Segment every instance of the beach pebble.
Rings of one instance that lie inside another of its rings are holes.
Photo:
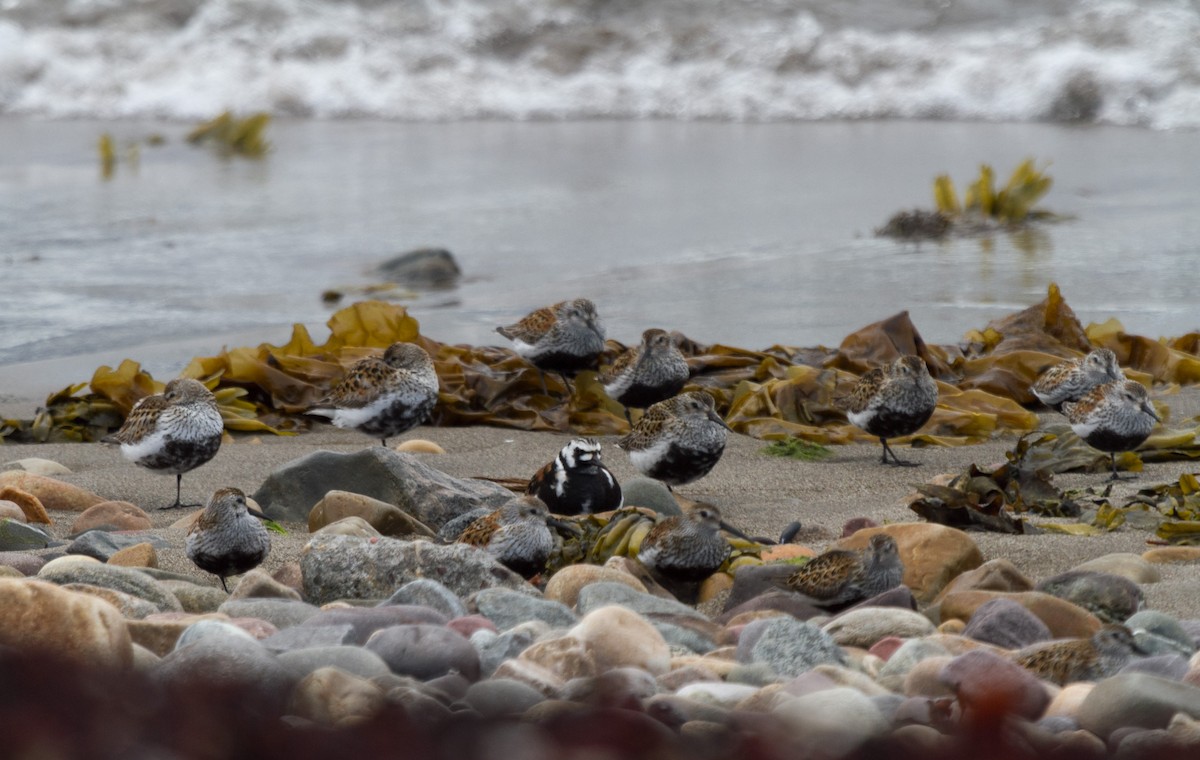
[[[942,621],[952,618],[957,618],[968,622],[982,604],[995,599],[1008,599],[1022,605],[1043,622],[1055,638],[1087,638],[1101,626],[1099,619],[1079,606],[1050,595],[1035,591],[1012,593],[985,591],[967,591],[948,594],[938,603]]]
[[[71,474],[71,469],[55,461],[41,458],[23,458],[17,460],[13,460],[0,465],[0,470],[6,471],[11,470],[19,470],[36,475],[51,477],[59,475]]]
[[[110,603],[119,610],[122,616],[128,620],[138,620],[160,612],[159,608],[155,604],[136,596],[111,589],[87,584],[72,584],[63,584],[64,589],[86,594],[100,598]]]
[[[1194,639],[1180,622],[1173,617],[1157,610],[1143,610],[1131,616],[1125,621],[1125,625],[1134,631],[1141,643],[1143,639],[1143,635],[1147,633],[1168,641],[1173,646],[1175,651],[1190,654],[1198,650]],[[1155,648],[1151,650],[1160,652],[1161,648]]]
[[[915,663],[904,677],[902,691],[903,695],[911,697],[916,696],[931,698],[954,696],[954,690],[942,680],[941,676],[944,669],[953,659],[950,655],[929,657]]]
[[[263,640],[263,645],[272,651],[278,653],[326,647],[358,646],[352,642],[353,628],[348,624],[310,627],[299,625],[284,628]]]
[[[573,564],[565,567],[555,573],[549,580],[543,592],[545,599],[558,602],[570,608],[575,608],[580,592],[586,587],[596,583],[605,582],[623,584],[637,592],[645,592],[645,587],[634,577],[624,572],[607,567],[588,564]]]
[[[1028,591],[1033,589],[1035,583],[1010,561],[1002,557],[988,561],[976,568],[963,573],[950,582],[938,595],[937,601],[951,592],[979,590],[1010,592]]]
[[[397,452],[408,453],[419,453],[441,455],[446,453],[445,449],[435,442],[423,439],[410,439],[401,442],[393,446],[392,449]]]
[[[901,523],[881,527],[865,529],[837,542],[837,547],[858,550],[866,548],[872,535],[886,533],[895,539],[904,567],[903,583],[910,588],[917,600],[923,603],[931,602],[945,586],[958,576],[983,564],[983,557],[976,543],[965,532],[944,526],[930,523]]]
[[[1037,642],[1049,640],[1053,637],[1048,627],[1035,615],[1019,603],[1007,598],[995,598],[977,607],[961,634],[967,637],[1007,649],[1017,649]]]
[[[17,520],[9,518],[0,519],[0,552],[8,552],[43,549],[50,545],[51,537],[41,529]]]
[[[301,601],[301,596],[297,591],[277,581],[265,571],[259,568],[255,568],[245,573],[238,581],[229,595],[229,599],[234,600],[252,598],[275,598]]]
[[[1148,550],[1141,555],[1143,559],[1153,564],[1185,564],[1200,561],[1200,547],[1194,546],[1175,546],[1171,547],[1165,547]]]
[[[121,549],[114,553],[108,560],[108,564],[125,567],[144,568],[156,568],[158,564],[157,553],[153,544],[148,541],[144,541]]]
[[[491,678],[499,678],[515,680],[525,684],[536,690],[549,699],[556,699],[560,697],[566,687],[566,683],[562,678],[552,671],[528,660],[508,659],[498,665]]]
[[[587,646],[580,640],[572,636],[563,636],[544,640],[532,644],[520,653],[519,659],[533,663],[553,673],[565,682],[577,678],[587,678],[595,676],[598,672],[596,661]]]
[[[1138,611],[1143,602],[1143,592],[1137,584],[1125,577],[1104,572],[1072,570],[1038,582],[1036,590],[1053,595],[1084,608],[1106,623],[1120,623]]]
[[[693,683],[722,680],[719,676],[709,668],[697,664],[677,666],[666,673],[657,676],[656,682],[660,691],[667,692],[673,692],[688,684]],[[748,681],[741,682],[756,683]]]
[[[940,676],[943,683],[952,690],[966,710],[978,709],[993,715],[1001,709],[1032,721],[1038,719],[1050,702],[1050,696],[1037,678],[1010,660],[987,651],[977,650],[957,656],[943,667]]]
[[[1052,698],[1040,722],[1045,722],[1054,718],[1069,718],[1073,727],[1078,726],[1078,717],[1080,707],[1096,684],[1088,682],[1075,682],[1063,686]]]
[[[567,683],[562,696],[573,701],[598,707],[621,707],[638,706],[660,693],[659,678],[666,677],[666,673],[656,677],[639,668],[629,667],[619,667],[604,671],[593,677],[572,679]]]
[[[375,653],[358,646],[347,646],[335,645],[295,649],[279,652],[276,659],[296,678],[301,678],[320,668],[331,667],[367,679],[388,675],[390,671],[386,663]]]
[[[370,525],[366,520],[357,516],[350,516],[327,524],[312,532],[316,535],[338,535],[349,536],[366,539],[380,538],[383,534]]]
[[[177,649],[183,647],[207,637],[213,637],[217,639],[235,638],[250,641],[259,641],[245,629],[235,624],[229,619],[223,616],[193,616],[174,618],[164,615],[162,621],[167,622],[176,621],[184,624],[184,628],[179,634],[174,646]]]
[[[426,541],[405,541],[389,538],[370,541],[344,536],[314,536],[304,549],[301,561],[304,584],[304,598],[322,604],[340,599],[381,599],[389,597],[399,586],[422,577],[436,578],[454,593],[464,598],[483,588],[504,587],[535,595],[537,591],[522,578],[494,560],[488,553],[464,544],[437,545]]]
[[[91,666],[113,668],[126,668],[132,664],[132,644],[126,622],[111,604],[97,597],[64,589],[54,585],[23,579],[0,579],[0,646],[23,650],[41,650]]]
[[[781,702],[774,708],[773,713],[787,724],[802,756],[819,756],[827,758],[840,758],[850,754],[871,739],[882,734],[889,726],[870,698],[853,689],[838,687],[801,697],[794,697]]]
[[[494,718],[518,716],[545,698],[542,692],[521,681],[507,678],[493,678],[472,684],[461,700],[485,718]]]
[[[709,701],[694,699],[682,694],[657,694],[645,700],[644,707],[646,713],[661,723],[678,731],[683,725],[697,721],[704,721],[716,724],[727,724],[730,719],[729,709],[721,706],[714,701]],[[734,684],[730,686],[740,689],[749,688]]]
[[[919,605],[911,590],[907,586],[901,585],[855,604],[846,610],[846,612],[866,608],[896,608],[904,610],[914,611],[918,609]]]
[[[421,578],[409,582],[399,587],[381,606],[402,604],[423,606],[438,610],[449,618],[463,617],[468,614],[468,609],[461,599],[440,582],[431,579]]]
[[[450,619],[445,625],[468,639],[478,630],[486,630],[497,633],[497,629],[494,623],[481,615],[475,614],[473,615],[466,615]]]
[[[1161,578],[1161,573],[1159,569],[1139,555],[1130,553],[1114,553],[1100,556],[1071,568],[1076,571],[1089,571],[1107,573],[1124,577],[1133,582],[1140,585],[1159,582]]]
[[[430,288],[437,289],[453,287],[461,275],[461,270],[452,253],[444,248],[427,247],[415,249],[399,254],[380,263],[373,271],[387,282],[397,283],[416,288]]]
[[[336,626],[347,625],[351,626],[350,636],[346,643],[362,645],[377,631],[396,625],[428,624],[442,627],[449,621],[445,615],[431,608],[413,605],[391,605],[372,607],[343,607],[322,609],[312,616],[305,619],[301,625],[305,627]]]
[[[51,524],[52,521],[47,512],[45,507],[36,496],[22,489],[12,486],[5,486],[0,489],[0,500],[13,505],[17,508],[21,521],[45,524]]]
[[[281,631],[300,624],[317,614],[320,610],[313,605],[298,600],[271,598],[247,598],[245,599],[229,599],[221,604],[218,610],[232,618],[248,617],[261,619],[269,622]]]
[[[799,620],[807,620],[827,616],[826,612],[812,605],[807,598],[795,592],[771,591],[749,600],[734,607],[728,608],[717,618],[718,622],[727,623],[733,619],[755,614],[777,615],[784,614]]]
[[[835,665],[819,665],[810,672],[827,677],[837,685],[851,687],[870,697],[877,697],[889,695],[891,691],[877,684],[875,680],[867,674],[853,668]]]
[[[412,455],[392,451],[381,446],[370,446],[351,453],[318,451],[284,464],[271,473],[253,496],[268,516],[278,520],[305,521],[313,507],[331,490],[341,490],[364,495],[394,506],[435,530],[453,517],[476,507],[497,508],[512,499],[512,493],[500,485],[483,480],[454,478],[426,464]]]
[[[473,681],[480,677],[480,657],[467,639],[443,625],[417,624],[403,625],[394,625],[377,631],[364,643],[365,648],[378,654],[394,673],[411,676],[420,680],[427,680],[452,672],[456,672]]]
[[[196,682],[237,688],[245,705],[265,710],[267,714],[283,710],[295,678],[277,660],[274,655],[249,636],[230,635],[206,635],[180,646],[164,657],[153,672],[156,678],[162,682],[177,684]]]
[[[1128,726],[1151,729],[1166,727],[1174,714],[1181,712],[1195,718],[1200,718],[1200,688],[1143,673],[1127,673],[1113,676],[1098,683],[1080,705],[1078,719],[1081,727],[1105,739],[1119,728]]]
[[[79,534],[92,530],[115,531],[129,531],[148,530],[153,527],[152,521],[146,512],[132,503],[123,501],[104,501],[88,508],[78,515],[72,523],[70,529],[71,534]]]
[[[838,645],[868,648],[884,637],[917,638],[933,633],[937,629],[927,617],[911,610],[894,607],[859,607],[841,614],[822,627],[823,631],[831,636]]]
[[[0,500],[0,520],[11,520],[19,522],[27,522],[25,514],[18,504],[9,500]]]
[[[538,621],[520,625],[498,634],[487,630],[480,630],[472,633],[469,640],[479,654],[482,674],[486,677],[491,675],[504,661],[515,658],[534,643],[538,636],[550,629],[545,623]]]
[[[668,645],[676,649],[684,649],[699,654],[704,654],[718,648],[713,636],[718,631],[701,630],[701,626],[688,625],[690,620],[667,621],[655,616],[649,620],[655,628],[661,634]]]
[[[62,563],[56,560],[46,564],[39,572],[37,578],[60,584],[81,583],[109,588],[139,597],[152,603],[162,612],[182,611],[182,607],[176,597],[156,580],[137,569],[108,565],[93,561],[73,563]]]
[[[202,614],[216,611],[229,597],[223,590],[209,586],[203,586],[190,581],[168,580],[159,580],[160,585],[174,595],[179,602],[184,612]]]
[[[685,686],[677,692],[675,696],[706,705],[719,707],[728,710],[734,709],[740,703],[754,695],[760,690],[758,686],[742,683],[700,682]],[[693,716],[689,719],[694,719],[699,716]]]
[[[347,727],[371,718],[386,706],[387,702],[384,692],[380,687],[365,678],[335,667],[321,667],[305,675],[293,689],[289,702],[289,712],[323,726],[334,727]]]
[[[591,584],[582,589],[575,605],[578,612],[585,615],[594,610],[611,605],[620,605],[643,615],[654,614],[675,615],[700,619],[707,619],[704,615],[692,607],[673,599],[667,599],[640,592],[626,584],[603,581]]]
[[[799,598],[799,595],[787,590],[786,583],[788,579],[798,568],[794,565],[783,563],[773,564],[753,565],[740,567],[734,575],[733,586],[726,601],[725,612],[729,611],[770,593],[787,593]]]
[[[149,619],[129,620],[127,623],[132,641],[161,657],[174,650],[180,638],[185,631],[200,620],[195,616],[151,615]],[[211,620],[210,622],[219,622],[232,628],[233,626],[226,621]]]
[[[103,530],[90,530],[76,537],[65,549],[67,554],[87,556],[106,563],[121,550],[143,543],[148,543],[156,549],[170,549],[170,543],[152,533],[114,533]]]
[[[844,664],[846,660],[844,652],[829,635],[814,625],[787,616],[752,622],[741,634],[737,647],[737,660],[742,663],[759,662],[769,665],[777,674],[787,677],[794,677],[821,664]]]
[[[561,603],[500,588],[480,590],[467,601],[482,615],[490,620],[502,631],[529,620],[542,620],[552,628],[567,628],[579,621],[576,615],[567,607]]]
[[[1123,673],[1144,673],[1176,681],[1183,681],[1189,671],[1188,659],[1178,654],[1161,654],[1147,657],[1142,657],[1132,660],[1118,672]]]
[[[46,510],[81,512],[94,505],[106,500],[84,489],[59,480],[18,470],[0,472],[0,489],[6,486],[12,486],[35,496]]]
[[[683,513],[678,503],[671,492],[662,482],[643,476],[635,476],[621,483],[621,488],[625,507],[643,507],[663,515],[678,515]]]
[[[647,621],[635,612],[620,606],[613,605],[593,610],[586,614],[580,622],[570,630],[570,635],[581,641],[591,654],[600,668],[629,666],[639,668],[653,675],[658,675],[667,671],[670,666],[670,648],[659,632]]]
[[[434,532],[428,527],[393,505],[358,493],[331,489],[314,505],[307,518],[309,531],[314,532],[332,523],[351,517],[357,517],[365,521],[382,535],[396,537],[434,537]]]

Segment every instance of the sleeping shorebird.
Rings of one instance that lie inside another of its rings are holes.
[[[235,488],[222,488],[213,493],[204,509],[187,534],[185,545],[187,555],[197,567],[218,576],[224,589],[228,592],[225,577],[246,572],[258,566],[268,554],[271,544],[269,534],[261,521],[266,518],[247,508],[245,493]]]
[[[871,535],[870,543],[864,550],[830,549],[798,568],[787,580],[787,587],[812,599],[817,606],[838,609],[866,600],[900,585],[904,569],[895,540],[884,532]]]
[[[626,420],[632,425],[628,407],[644,409],[655,403],[668,399],[680,392],[689,378],[690,372],[686,361],[669,334],[661,329],[652,328],[644,331],[640,345],[628,349],[617,358],[613,365],[604,369],[597,377],[607,395],[625,407]]]
[[[1063,362],[1046,369],[1031,387],[1033,394],[1046,405],[1061,413],[1063,403],[1077,401],[1093,388],[1100,385],[1125,379],[1114,352],[1108,349],[1096,349],[1080,358]]]
[[[560,373],[566,385],[568,375],[595,368],[605,347],[605,331],[591,300],[580,298],[538,309],[512,325],[497,327],[495,331],[512,341],[514,350],[538,369],[543,393],[546,393],[544,372]]]
[[[838,400],[836,404],[846,411],[848,420],[854,425],[879,438],[883,450],[881,463],[915,467],[917,463],[900,460],[887,444],[887,438],[908,435],[917,431],[930,419],[937,405],[938,393],[937,386],[923,360],[915,355],[904,355],[887,365],[870,370],[862,376],[849,396]]]

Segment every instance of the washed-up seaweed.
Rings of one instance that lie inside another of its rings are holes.
[[[930,421],[919,433],[892,442],[918,445],[960,445],[984,441],[998,434],[1023,434],[1037,429],[1039,417],[1024,406],[1037,403],[1028,387],[1045,368],[1102,344],[1114,349],[1131,378],[1170,385],[1200,382],[1200,333],[1160,342],[1125,334],[1115,321],[1083,328],[1053,283],[1044,301],[972,332],[957,346],[926,344],[906,312],[866,326],[845,338],[838,348],[773,346],[760,350],[705,344],[675,333],[692,372],[688,390],[702,389],[715,396],[718,409],[734,431],[767,440],[799,439],[822,445],[873,440],[849,422],[834,401],[849,392],[863,372],[908,353],[923,357],[939,385],[939,404]],[[339,309],[328,321],[329,339],[318,345],[303,325],[296,325],[286,343],[224,349],[218,355],[194,358],[180,374],[206,382],[216,393],[228,430],[301,433],[313,423],[302,412],[327,393],[352,363],[397,341],[414,341],[426,349],[434,360],[442,387],[430,423],[439,426],[488,425],[589,435],[615,435],[629,430],[621,407],[606,396],[592,371],[579,374],[569,390],[556,375],[548,375],[544,393],[538,371],[508,348],[444,344],[421,334],[417,321],[400,305],[368,300]],[[53,392],[31,420],[2,420],[0,441],[94,441],[116,428],[137,400],[163,387],[134,361],[126,360],[116,368],[99,367],[90,381]],[[1147,461],[1200,457],[1193,430],[1153,435],[1139,454]],[[1095,467],[1102,455],[1087,448],[1085,467]],[[610,339],[605,362],[626,347]],[[1123,464],[1135,468],[1137,455],[1126,454]],[[1082,445],[1069,450],[1084,457]]]

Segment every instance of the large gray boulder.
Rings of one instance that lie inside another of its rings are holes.
[[[387,599],[402,585],[421,578],[436,580],[461,598],[465,598],[484,588],[506,588],[530,594],[538,594],[523,578],[497,562],[484,551],[464,544],[437,545],[424,540],[412,541],[384,538],[371,541],[352,536],[320,535],[314,537],[304,549],[301,566],[305,599],[319,605],[339,599]]]
[[[499,485],[488,481],[455,478],[428,465],[411,455],[390,450],[381,446],[369,446],[351,453],[317,451],[283,465],[270,474],[252,497],[268,516],[276,520],[307,521],[311,509],[331,491],[338,490],[361,494],[391,504],[435,529],[461,513],[480,507],[497,508],[513,498],[512,492]]]

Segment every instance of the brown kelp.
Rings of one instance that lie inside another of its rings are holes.
[[[251,158],[261,158],[270,149],[270,143],[262,136],[270,120],[270,115],[264,112],[258,112],[246,117],[238,117],[227,110],[213,119],[196,126],[186,137],[187,141],[194,144],[210,143],[214,145],[222,155],[234,155]]]

